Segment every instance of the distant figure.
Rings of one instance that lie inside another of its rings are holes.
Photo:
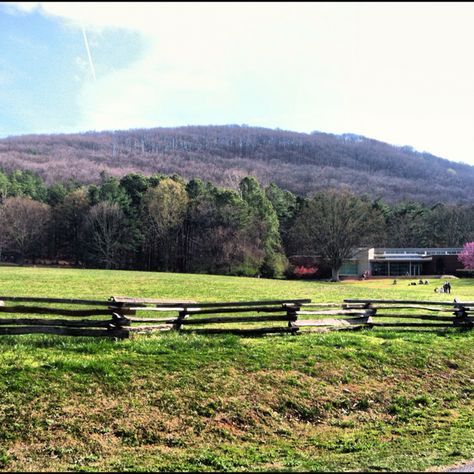
[[[446,293],[450,293],[451,289],[451,286],[449,282],[447,281],[445,281],[443,285],[443,292]]]
[[[418,284],[423,285],[423,281],[421,278],[418,283]]]
[[[397,284],[397,280],[395,279],[394,279],[392,284],[395,285]]]
[[[424,284],[427,285],[429,284],[428,280],[425,280]]]

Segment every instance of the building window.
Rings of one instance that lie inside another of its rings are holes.
[[[356,262],[351,261],[347,261],[345,262],[344,262],[340,270],[340,275],[345,276],[358,276],[358,263]]]
[[[371,274],[374,276],[387,276],[388,274],[388,263],[386,262],[372,262],[371,265]]]
[[[422,266],[420,263],[406,262],[371,262],[372,274],[374,276],[403,276],[407,275],[414,276],[418,276],[422,274]]]
[[[408,263],[390,263],[390,276],[398,276],[409,275],[410,268]]]

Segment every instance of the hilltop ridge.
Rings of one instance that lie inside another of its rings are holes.
[[[337,135],[315,131],[311,134],[241,125],[220,126],[194,126],[77,133],[71,134],[25,135],[0,139],[0,167],[7,172],[17,169],[27,169],[37,172],[49,183],[71,179],[86,183],[98,182],[101,171],[120,177],[132,171],[149,175],[158,173],[171,174],[176,173],[188,179],[198,177],[222,186],[235,187],[243,176],[252,175],[265,185],[271,182],[300,195],[305,196],[322,189],[332,187],[348,187],[358,194],[363,194],[391,202],[407,199],[428,203],[442,202],[474,202],[474,166],[450,161],[424,152],[418,152],[409,146],[398,147],[373,139],[350,133]]]

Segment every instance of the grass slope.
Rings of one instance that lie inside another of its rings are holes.
[[[170,334],[137,336],[125,341],[100,340],[47,336],[3,336],[0,341],[0,467],[7,471],[97,470],[236,471],[424,470],[474,457],[474,403],[474,368],[472,364],[474,332],[444,331],[408,331],[384,329],[347,333],[334,333],[256,338]],[[340,284],[154,273],[1,267],[0,272],[0,294],[69,297],[106,297],[118,295],[211,301],[306,297],[316,301],[341,301],[344,297],[417,298],[437,300],[474,299],[474,280],[454,280],[452,295],[439,295],[432,292],[437,280],[424,287],[409,287],[405,280],[394,286],[391,281],[345,282]]]

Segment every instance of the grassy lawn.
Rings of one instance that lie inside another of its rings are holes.
[[[0,344],[0,468],[6,471],[91,471],[233,471],[335,471],[425,471],[474,457],[474,364],[474,332],[454,330],[409,330],[379,329],[356,332],[274,336],[258,338],[180,334],[139,335],[123,341],[52,336],[1,336]],[[440,280],[431,280],[429,286],[409,286],[407,281],[382,280],[330,283],[136,272],[0,267],[0,295],[101,298],[117,295],[209,301],[296,298],[338,302],[345,298],[415,298],[441,301],[474,300],[474,280],[452,280],[452,295],[433,293]]]

